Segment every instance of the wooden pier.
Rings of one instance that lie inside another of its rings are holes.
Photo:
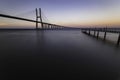
[[[107,33],[113,33],[118,34],[118,39],[116,43],[118,46],[120,43],[120,28],[109,28],[105,27],[107,28],[83,28],[81,29],[83,33],[85,33],[89,35],[91,35],[91,31],[95,32],[94,33],[93,36],[97,38],[99,38],[99,34],[100,32],[104,32],[104,36],[103,40],[106,40]]]

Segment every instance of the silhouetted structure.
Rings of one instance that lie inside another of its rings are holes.
[[[36,29],[43,29],[41,30],[48,29],[52,29],[50,30],[57,29],[68,29],[72,27],[67,27],[55,24],[43,22],[41,12],[41,8],[37,9],[36,7],[36,20],[37,21],[28,19],[15,16],[8,15],[4,14],[0,14],[0,17],[2,17],[14,19],[26,21],[32,22],[36,23]],[[41,24],[41,28],[38,27],[39,22]],[[40,22],[39,20],[40,18]]]
[[[98,38],[99,36],[99,32],[104,32],[104,39],[102,40],[106,40],[107,33],[115,33],[119,34],[117,42],[117,45],[119,45],[120,41],[120,28],[83,28],[81,29],[83,33],[85,33],[89,35],[91,35],[91,31],[94,31],[94,36],[96,37]],[[97,36],[96,36],[96,32],[97,32]]]

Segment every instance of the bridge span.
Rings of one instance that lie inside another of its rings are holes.
[[[61,29],[70,28],[72,27],[68,27],[60,25],[49,23],[43,22],[42,17],[41,13],[42,15],[41,10],[41,8],[37,9],[36,7],[36,20],[33,20],[19,17],[5,14],[0,14],[0,17],[3,17],[13,19],[25,21],[32,22],[36,23],[36,29]],[[38,24],[41,24],[41,28],[38,27]]]

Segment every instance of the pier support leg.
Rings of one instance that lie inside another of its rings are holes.
[[[88,33],[90,36],[91,32],[89,28],[89,33]]]
[[[50,27],[51,31],[53,28],[53,26],[51,24]]]
[[[51,29],[51,25],[48,25],[48,29]]]
[[[42,29],[45,29],[45,24],[43,24]]]
[[[96,36],[96,31],[94,29],[94,36]]]
[[[120,32],[119,34],[117,44],[118,46],[120,42]]]
[[[50,25],[48,23],[48,29],[50,29]]]
[[[41,28],[42,29],[43,29],[42,25]],[[44,25],[43,24],[43,26],[44,26]]]
[[[44,29],[48,29],[46,27],[46,24],[44,24]]]
[[[99,30],[97,33],[97,39],[99,36]]]
[[[47,30],[49,25],[47,23],[46,28]]]
[[[106,32],[105,30],[104,36],[104,40],[106,40]]]

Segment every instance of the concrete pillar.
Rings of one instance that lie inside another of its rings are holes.
[[[36,29],[38,29],[38,11],[36,7]]]

